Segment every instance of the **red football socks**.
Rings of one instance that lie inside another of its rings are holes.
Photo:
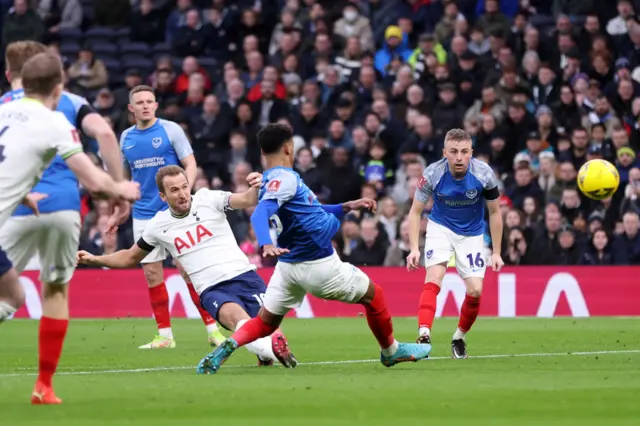
[[[42,317],[39,326],[39,369],[38,382],[48,387],[52,387],[52,379],[58,365],[62,350],[64,341],[68,326],[68,319],[54,319],[47,317]]]
[[[461,331],[465,333],[469,331],[474,323],[478,315],[480,307],[480,297],[473,297],[466,294],[463,304],[462,304],[458,327]]]
[[[393,336],[393,327],[391,315],[387,308],[382,287],[374,283],[375,291],[373,299],[369,304],[364,304],[368,324],[371,330],[378,341],[381,348],[384,349],[388,348],[393,344],[395,340]]]
[[[211,315],[202,307],[200,302],[200,298],[194,287],[192,282],[186,282],[191,298],[193,302],[197,308],[202,319],[205,325],[210,325],[215,324],[215,321]]]
[[[419,328],[425,327],[431,330],[436,312],[437,300],[437,296],[440,291],[440,287],[436,284],[432,282],[428,282],[424,284],[419,301],[418,322]]]
[[[241,327],[235,331],[231,337],[233,339],[237,342],[239,347],[252,342],[260,338],[268,336],[278,329],[278,326],[274,326],[264,323],[260,316],[249,320]]]
[[[169,306],[169,296],[164,282],[157,286],[149,288],[149,292],[151,304],[158,329],[162,329],[171,328],[171,324]]]

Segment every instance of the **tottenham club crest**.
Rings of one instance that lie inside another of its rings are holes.
[[[471,190],[467,190],[465,194],[468,199],[475,199],[476,195],[477,197],[478,191],[475,189]]]
[[[152,146],[157,149],[158,148],[159,148],[162,143],[162,139],[161,137],[157,137],[152,139]]]

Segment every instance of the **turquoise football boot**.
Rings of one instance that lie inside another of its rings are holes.
[[[385,356],[381,354],[381,363],[387,367],[391,367],[399,363],[406,362],[415,362],[419,360],[428,358],[432,348],[430,344],[406,343],[399,343],[398,348],[394,355],[390,356]]]
[[[199,363],[196,369],[196,373],[199,375],[208,374],[215,374],[224,363],[233,353],[238,347],[237,342],[233,339],[230,338],[225,341],[213,351],[203,358]]]

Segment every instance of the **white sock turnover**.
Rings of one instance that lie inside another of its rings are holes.
[[[277,362],[277,358],[273,352],[271,336],[267,336],[256,340],[252,342],[245,345],[248,351],[258,356],[264,360],[272,360]],[[242,327],[248,320],[242,320],[237,323],[236,331]]]
[[[427,327],[420,327],[419,330],[419,336],[430,336],[430,329]]]
[[[214,324],[210,324],[206,325],[207,333],[210,334],[218,330],[219,330],[218,324],[216,323],[212,323]]]
[[[457,340],[462,339],[464,340],[467,333],[462,331],[458,328],[456,328],[456,332],[455,330],[453,337],[453,340]]]
[[[393,340],[395,341],[387,348],[385,348],[381,349],[382,354],[387,357],[389,356],[393,356],[397,351],[398,347],[399,344],[398,344],[397,340]]]
[[[164,338],[173,340],[174,339],[173,335],[172,330],[171,328],[161,328],[163,329],[158,329],[158,335]]]
[[[17,309],[12,306],[8,303],[6,302],[0,301],[0,322],[2,322],[8,318],[13,314],[15,313]]]

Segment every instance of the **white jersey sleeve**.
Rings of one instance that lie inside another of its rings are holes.
[[[158,236],[158,223],[155,217],[153,219],[149,220],[145,227],[141,237],[137,242],[137,245],[142,249],[149,252],[153,251],[154,248],[162,245],[161,240]]]
[[[279,206],[281,206],[295,197],[298,187],[298,182],[296,176],[287,170],[280,169],[269,172],[264,185],[264,189],[261,193],[260,200],[276,200]]]
[[[75,154],[83,152],[83,148],[81,142],[77,129],[71,125],[63,114],[59,112],[53,112],[53,118],[50,122],[51,140],[50,138],[51,147],[56,150],[59,156],[65,160]]]
[[[231,192],[216,190],[211,190],[204,188],[196,192],[195,196],[197,196],[204,204],[209,205],[221,212],[224,212],[232,209],[230,206],[229,201],[232,194]]]

